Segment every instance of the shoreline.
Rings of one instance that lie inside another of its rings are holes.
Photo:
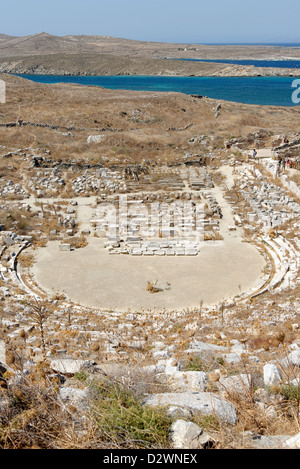
[[[113,91],[121,90],[135,92],[166,93],[181,93],[189,96],[238,103],[247,105],[270,106],[293,108],[299,104],[292,99],[295,93],[297,98],[298,92],[292,83],[298,77],[271,76],[273,77],[257,76],[209,76],[205,77],[189,76],[140,75],[51,75],[34,73],[36,74],[9,74],[32,82],[47,85],[65,85],[91,87]],[[298,78],[300,78],[300,71],[299,69]]]

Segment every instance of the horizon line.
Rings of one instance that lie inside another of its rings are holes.
[[[132,41],[145,42],[149,42],[170,44],[195,45],[290,45],[292,46],[296,44],[300,46],[300,39],[298,40],[265,41],[252,42],[244,41],[231,42],[229,41],[221,42],[217,41],[213,42],[212,41],[206,42],[197,42],[187,41],[183,42],[181,41],[153,40],[140,39],[115,36],[110,35],[106,34],[79,33],[75,34],[57,34],[49,33],[42,31],[43,32],[21,35],[16,35],[4,33],[0,33],[0,35],[11,37],[32,37],[41,35],[45,34],[51,36],[58,37],[62,38],[70,36],[80,36],[93,37],[91,36],[105,37]]]

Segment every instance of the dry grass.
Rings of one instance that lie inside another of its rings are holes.
[[[90,407],[83,411],[86,417],[82,419],[81,410],[75,405],[62,404],[59,395],[59,376],[50,370],[45,360],[31,366],[30,375],[22,376],[26,353],[31,346],[30,335],[24,331],[7,345],[7,360],[14,373],[22,373],[16,382],[11,374],[3,375],[7,382],[2,384],[0,392],[7,405],[1,415],[0,448],[25,448],[66,449],[85,448],[89,449],[112,448],[168,448],[170,443],[168,438],[171,421],[163,409],[151,410],[141,405],[144,396],[152,393],[170,391],[167,385],[159,382],[154,373],[146,373],[144,367],[153,364],[152,345],[156,340],[164,340],[167,345],[173,345],[176,340],[177,358],[181,364],[181,369],[191,371],[205,371],[209,378],[209,391],[220,393],[235,406],[238,416],[238,422],[235,426],[227,425],[214,415],[193,414],[192,420],[207,431],[216,441],[216,449],[245,449],[252,446],[246,434],[250,432],[255,435],[269,435],[296,434],[299,430],[300,393],[290,382],[300,374],[295,367],[284,368],[279,364],[288,352],[287,346],[295,341],[297,336],[290,322],[283,323],[280,328],[263,328],[263,322],[257,321],[251,335],[236,327],[236,333],[223,317],[222,331],[229,336],[222,339],[221,334],[216,332],[216,317],[221,321],[220,312],[211,313],[211,317],[201,318],[196,310],[178,318],[170,316],[170,326],[153,331],[151,315],[142,321],[138,317],[132,321],[133,337],[137,337],[144,345],[131,346],[120,337],[116,350],[127,353],[127,361],[106,361],[103,341],[89,342],[89,333],[84,334],[72,329],[73,320],[78,325],[90,322],[89,329],[105,331],[105,322],[94,312],[84,318],[73,317],[71,313],[60,320],[56,330],[50,331],[47,322],[55,310],[53,297],[51,302],[28,305],[32,312],[30,316],[39,333],[34,345],[42,350],[44,357],[49,350],[54,357],[57,350],[64,348],[75,357],[81,347],[89,347],[89,357],[98,356],[104,371],[90,374],[87,370],[74,376],[66,385],[89,391],[87,403]],[[216,353],[187,356],[185,350],[193,339],[204,340],[205,336],[210,338],[211,343],[227,346],[231,339],[238,338],[247,348],[250,353],[265,348],[264,361],[278,363],[287,384],[265,389],[263,385],[263,364],[250,361],[243,354],[241,362],[230,365]],[[219,383],[221,377],[238,376],[242,373],[249,376],[248,381],[242,381],[234,388]],[[253,321],[244,312],[243,323],[249,325]],[[196,322],[197,328],[186,327]],[[276,418],[272,417],[272,412],[276,412]],[[32,356],[32,360],[36,361],[37,357]]]
[[[271,107],[251,106],[222,102],[221,112],[217,120],[214,115],[215,100],[206,99],[198,100],[183,94],[176,93],[172,94],[107,90],[95,87],[86,87],[75,85],[47,85],[37,84],[21,79],[2,75],[7,82],[7,103],[3,109],[0,122],[15,122],[19,119],[36,123],[44,123],[58,126],[58,130],[31,126],[12,128],[1,128],[1,143],[9,148],[26,148],[30,146],[34,149],[40,148],[50,150],[52,159],[68,160],[73,158],[83,161],[100,161],[104,154],[110,159],[122,161],[126,159],[133,162],[145,159],[152,161],[161,158],[173,162],[191,149],[187,141],[198,134],[214,134],[219,136],[220,141],[213,144],[222,147],[222,137],[227,139],[229,135],[235,135],[238,127],[240,136],[245,136],[251,131],[271,128],[274,133],[279,132],[298,130],[300,118],[298,109],[276,109],[275,113]],[[103,134],[106,138],[99,144],[87,145],[86,140],[89,134]],[[155,119],[142,119],[133,123],[132,118],[138,110],[141,116],[155,117]],[[194,124],[183,131],[169,131],[168,129],[184,129],[189,123]],[[67,129],[71,129],[72,137],[61,135]],[[62,110],[58,117],[57,108]]]
[[[90,408],[87,412],[86,418],[82,419],[81,413],[72,405],[63,405],[59,395],[59,381],[53,375],[45,362],[39,362],[29,376],[21,375],[16,385],[0,388],[0,395],[6,402],[5,410],[0,415],[0,449],[72,449],[137,448],[166,448],[168,444],[168,433],[171,421],[163,411],[144,407],[138,398],[130,390],[123,386],[115,379],[89,379],[87,374],[78,372],[73,381],[73,386],[80,388],[88,386],[89,390],[89,395],[88,399]],[[12,377],[7,373],[3,376],[7,379]]]
[[[64,239],[62,242],[64,244],[69,244],[71,245],[71,249],[78,249],[86,247],[88,244],[87,238],[82,235],[83,236],[76,236]]]

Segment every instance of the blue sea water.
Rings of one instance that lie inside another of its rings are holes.
[[[291,87],[296,77],[177,77],[155,76],[63,76],[41,75],[17,75],[36,82],[45,83],[76,83],[81,85],[98,86],[110,89],[137,90],[160,92],[178,92],[190,95],[195,94],[209,97],[209,98],[249,104],[283,106],[290,106],[300,105],[292,101],[292,96],[299,89],[298,97],[300,98],[300,80],[296,87]]]

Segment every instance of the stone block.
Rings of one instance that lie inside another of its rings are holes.
[[[282,381],[282,378],[281,373],[277,366],[271,363],[266,363],[263,369],[264,383],[266,386],[270,386],[277,385]]]
[[[168,393],[149,395],[146,399],[144,404],[155,407],[168,406],[176,406],[188,409],[192,412],[200,412],[204,415],[216,415],[222,420],[233,425],[237,423],[237,414],[234,406],[229,402],[215,394],[210,392],[184,392],[182,393]]]
[[[60,244],[59,247],[59,251],[71,251],[71,244]]]

